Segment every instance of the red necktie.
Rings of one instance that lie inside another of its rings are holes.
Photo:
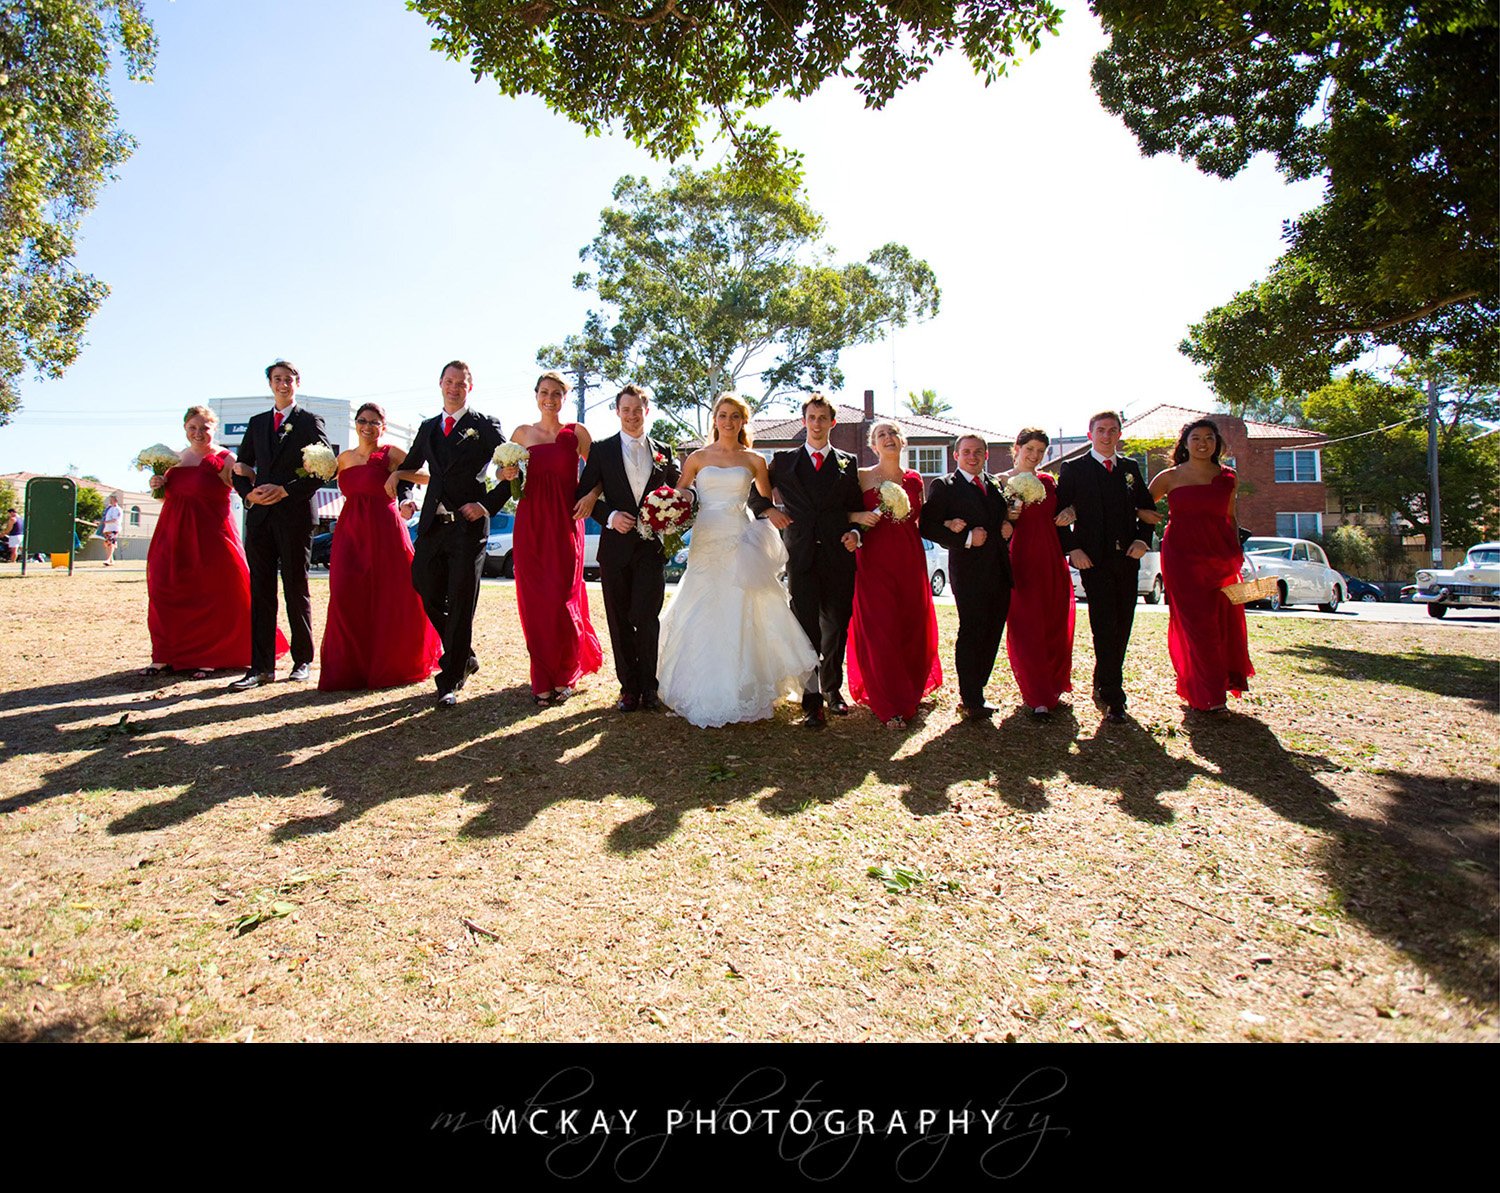
[[[1114,461],[1112,457],[1104,459],[1104,466],[1107,472],[1112,473],[1114,468]]]
[[[975,475],[974,482],[979,489],[983,492],[984,490],[982,475]]]
[[[444,428],[443,432],[445,437],[450,436],[455,424],[454,416],[445,416],[444,423]]]
[[[281,411],[275,411],[273,414],[273,433],[279,433],[281,427],[285,417]]]
[[[816,452],[811,454],[815,468],[815,471],[820,470],[824,462],[824,455]]]

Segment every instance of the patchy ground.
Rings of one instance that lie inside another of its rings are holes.
[[[1041,727],[1016,714],[982,728],[958,721],[951,682],[910,730],[888,732],[863,710],[812,735],[783,710],[772,724],[700,731],[669,715],[615,715],[606,674],[555,710],[532,707],[512,588],[484,588],[476,648],[484,666],[455,711],[436,712],[426,686],[341,697],[283,683],[241,696],[224,691],[228,673],[201,682],[139,679],[149,655],[144,574],[136,568],[0,576],[0,619],[10,629],[0,683],[0,1039],[1081,1040],[1495,1040],[1497,1033],[1497,647],[1494,629],[1253,617],[1255,692],[1223,720],[1184,712],[1174,695],[1162,616],[1140,616],[1126,674],[1134,721],[1103,728],[1089,705]],[[1073,682],[1086,694],[1091,658],[1081,615]],[[989,697],[1007,709],[1016,703],[1003,655]],[[938,611],[946,665],[956,624],[951,606]],[[315,583],[315,625],[321,629],[327,583]]]

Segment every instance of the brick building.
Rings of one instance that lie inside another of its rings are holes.
[[[1123,427],[1124,451],[1136,459],[1148,481],[1171,463],[1169,457],[1184,424],[1207,416],[1217,423],[1224,441],[1223,463],[1235,470],[1239,479],[1237,508],[1238,524],[1256,534],[1297,537],[1323,533],[1329,497],[1322,470],[1321,445],[1325,436],[1307,429],[1248,420],[1228,414],[1160,404],[1126,421]],[[1043,467],[1054,471],[1066,459],[1077,458],[1088,451],[1087,444]]]

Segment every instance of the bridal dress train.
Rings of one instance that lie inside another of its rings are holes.
[[[695,725],[706,727],[771,718],[777,699],[800,695],[807,678],[817,664],[817,655],[792,613],[779,577],[787,556],[779,535],[768,522],[752,518],[745,506],[752,475],[743,467],[705,466],[697,474],[698,513],[693,526],[686,572],[662,621],[659,669],[659,697],[666,705]]]

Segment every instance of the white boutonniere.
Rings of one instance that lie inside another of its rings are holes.
[[[1134,473],[1126,471],[1125,476],[1125,481],[1128,489],[1132,491],[1135,486],[1135,477]]]
[[[849,457],[835,453],[835,458],[839,469],[841,473],[847,473],[849,465]]]
[[[477,438],[478,434],[477,430],[471,427],[464,430],[459,436],[460,441]]]

